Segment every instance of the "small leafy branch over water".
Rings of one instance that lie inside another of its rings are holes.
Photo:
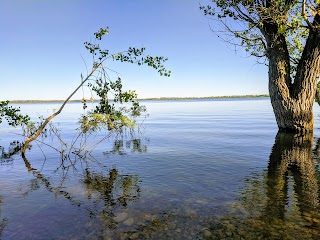
[[[23,115],[18,112],[20,112],[20,108],[15,108],[11,106],[9,106],[9,101],[3,101],[1,102],[0,103],[0,123],[2,123],[3,119],[2,120],[3,117],[7,120],[8,124],[14,127],[18,126],[23,124],[28,125],[30,118],[28,115]]]
[[[81,82],[75,89],[66,99],[58,110],[48,117],[42,119],[38,122],[32,122],[29,116],[20,114],[20,108],[15,108],[9,105],[9,101],[0,102],[0,124],[4,117],[12,127],[22,126],[26,138],[22,148],[22,155],[24,155],[30,143],[38,138],[45,130],[49,122],[54,118],[61,113],[67,103],[80,88],[88,87],[92,94],[90,100],[94,101],[97,96],[99,100],[99,104],[91,111],[86,112],[80,119],[80,128],[82,133],[93,132],[105,127],[110,131],[121,132],[123,128],[131,128],[135,126],[135,118],[139,116],[146,111],[145,107],[140,105],[138,101],[136,92],[131,90],[125,91],[123,89],[122,80],[119,74],[109,68],[107,62],[111,61],[126,62],[138,65],[146,65],[155,69],[162,76],[170,77],[171,71],[166,69],[163,64],[167,60],[166,56],[154,57],[145,53],[145,47],[137,48],[129,47],[126,51],[114,53],[107,49],[102,48],[99,43],[109,32],[108,28],[100,28],[98,32],[94,33],[95,38],[95,42],[84,42],[85,47],[92,56],[93,59],[90,71],[87,67],[87,72],[85,76],[81,75]],[[110,78],[110,71],[115,72],[118,78],[115,81]],[[84,110],[87,108],[87,99],[83,98],[82,101]]]

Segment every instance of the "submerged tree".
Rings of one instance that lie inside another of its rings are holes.
[[[213,4],[200,7],[206,15],[220,23],[221,30],[225,33],[225,40],[230,43],[244,47],[249,54],[265,61],[269,68],[269,93],[274,112],[279,129],[283,131],[290,131],[304,133],[313,131],[313,124],[314,120],[312,111],[317,85],[317,81],[320,74],[320,0],[309,1],[303,0],[299,1],[295,0],[247,0],[243,1],[237,0],[212,0]]]
[[[169,77],[171,72],[165,68],[163,63],[168,59],[162,56],[156,57],[145,54],[145,47],[137,48],[129,47],[127,51],[112,53],[110,50],[102,48],[99,43],[105,35],[109,33],[108,28],[105,29],[101,28],[98,32],[94,33],[95,37],[95,42],[84,42],[85,47],[92,56],[92,64],[89,69],[88,66],[86,75],[81,75],[81,79],[80,83],[70,95],[65,100],[59,109],[51,115],[45,118],[41,118],[39,122],[32,122],[29,116],[20,114],[20,109],[10,106],[8,101],[0,102],[0,122],[1,124],[3,116],[12,127],[21,126],[23,127],[26,138],[21,150],[23,157],[31,142],[37,139],[45,130],[51,120],[61,113],[67,103],[81,88],[86,87],[90,89],[91,95],[90,100],[93,101],[96,99],[100,102],[92,110],[81,116],[80,121],[80,129],[83,134],[99,130],[105,126],[111,132],[118,132],[127,127],[134,127],[135,123],[135,118],[139,116],[146,110],[144,106],[140,106],[138,101],[136,92],[130,90],[124,91],[120,74],[112,70],[108,66],[108,61],[112,61],[125,62],[140,65],[147,65],[155,69],[162,76]],[[87,99],[83,98],[82,101],[84,110],[87,108]],[[110,72],[116,73],[117,77],[114,81],[110,76]]]

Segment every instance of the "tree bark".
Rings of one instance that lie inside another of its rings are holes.
[[[305,133],[312,132],[314,127],[314,119],[312,110],[316,93],[317,83],[320,73],[320,36],[319,32],[310,30],[303,53],[298,65],[294,82],[290,79],[290,61],[286,43],[285,37],[277,32],[277,26],[268,24],[263,32],[268,44],[267,54],[269,61],[269,93],[276,120],[280,131],[290,132]],[[314,24],[319,22],[320,18],[317,14]]]

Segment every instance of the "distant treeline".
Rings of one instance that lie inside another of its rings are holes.
[[[64,102],[64,100],[11,100],[8,102],[13,103],[57,103]],[[82,100],[69,100],[69,102],[82,102]]]
[[[267,94],[264,94],[260,95],[242,95],[222,96],[218,96],[198,97],[170,97],[150,98],[143,98],[137,100],[188,100],[207,99],[212,99],[231,98],[258,98],[269,97],[269,95]],[[64,102],[64,100],[11,100],[10,103],[57,103]],[[71,100],[68,102],[82,102],[82,100]]]
[[[267,94],[264,94],[260,95],[241,95],[223,96],[217,96],[199,97],[168,97],[152,98],[148,98],[138,99],[141,100],[189,100],[196,99],[194,100],[201,99],[213,99],[230,98],[258,98],[269,97],[269,95]]]

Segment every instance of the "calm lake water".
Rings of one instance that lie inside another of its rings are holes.
[[[103,131],[96,135],[82,136],[82,141],[91,152],[84,156],[70,153],[69,158],[62,158],[60,153],[45,144],[50,145],[66,154],[70,151],[68,146],[77,136],[77,123],[79,115],[83,113],[82,104],[70,103],[63,113],[54,120],[55,126],[60,129],[60,140],[52,133],[41,139],[44,143],[34,141],[24,160],[19,154],[4,158],[6,153],[13,152],[16,145],[13,141],[22,140],[17,131],[1,124],[0,141],[2,156],[0,164],[0,239],[320,239],[319,194],[320,172],[319,167],[320,107],[315,104],[315,134],[302,137],[278,133],[269,98],[253,99],[227,99],[175,101],[142,101],[147,107],[149,116],[132,137],[128,132],[121,136],[112,136],[95,146],[108,132]],[[21,104],[21,110],[32,114],[34,118],[39,115],[47,116],[61,104]],[[74,147],[79,148],[79,140]]]

